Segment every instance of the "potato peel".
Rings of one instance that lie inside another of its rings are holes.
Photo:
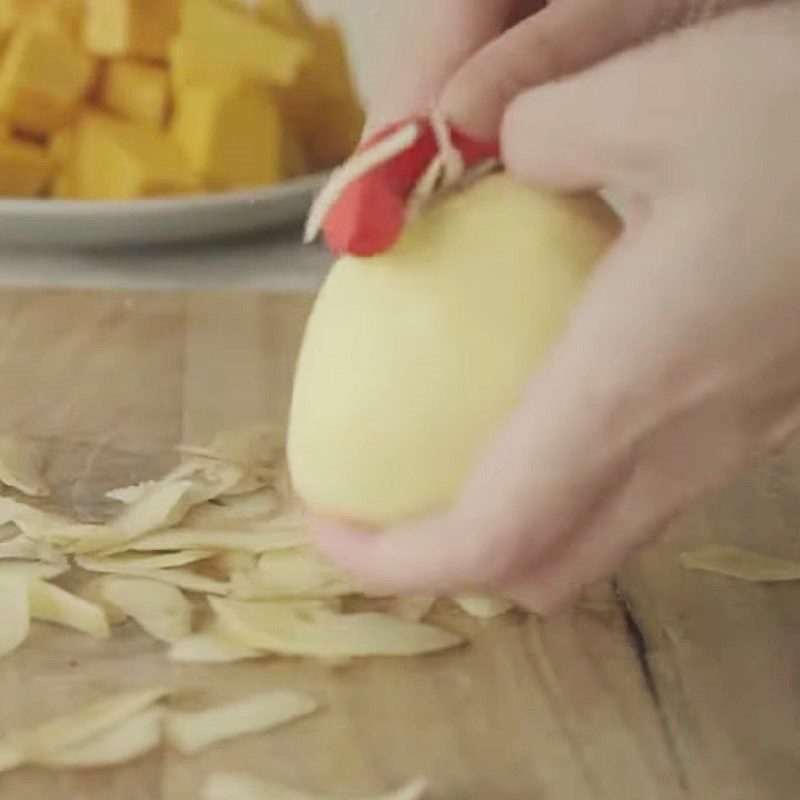
[[[194,493],[192,499],[194,505],[211,499],[226,491],[241,481],[243,474],[243,470],[235,465],[221,465],[217,463],[209,463],[208,459],[193,458],[182,462],[159,480],[151,480],[128,486],[116,488],[106,492],[106,496],[128,505],[134,505],[141,502],[150,495],[158,492],[160,488],[181,483],[185,481],[191,484]]]
[[[514,604],[512,602],[499,598],[479,596],[462,596],[453,598],[453,602],[465,613],[474,618],[481,620],[488,620],[505,614],[514,608]]]
[[[50,493],[42,475],[44,461],[42,449],[38,445],[13,435],[2,435],[0,439],[0,483],[31,497],[42,497]]]
[[[63,517],[7,497],[1,497],[0,502],[0,524],[13,523],[25,534],[30,538],[39,541],[53,541],[60,544],[61,539],[55,534],[58,530],[72,528],[75,524]]]
[[[230,577],[232,575],[236,573],[248,573],[257,569],[258,559],[257,554],[252,553],[240,550],[227,550],[218,554],[214,559],[214,565],[220,570]]]
[[[258,553],[291,548],[307,541],[307,537],[300,535],[297,531],[268,530],[257,532],[253,531],[213,530],[174,528],[163,532],[148,535],[133,543],[131,548],[141,552],[195,549],[244,551]]]
[[[303,536],[306,543],[310,541],[307,522],[303,516],[293,511],[285,511],[281,513],[261,517],[241,518],[232,518],[226,511],[226,506],[217,501],[197,505],[188,513],[180,527],[189,529],[204,530],[216,530],[262,532],[293,532],[299,536]]]
[[[52,529],[46,533],[46,541],[61,548],[63,552],[71,554],[89,554],[101,552],[125,543],[130,539],[129,535],[109,525],[99,524],[79,524]]]
[[[132,618],[151,636],[161,641],[171,643],[187,637],[191,631],[191,604],[177,587],[147,579],[128,577],[109,576],[101,583],[100,590],[104,598],[111,604]]]
[[[230,592],[230,583],[205,576],[184,568],[175,568],[173,569],[165,569],[143,572],[135,577],[145,578],[172,585],[187,591],[210,595],[227,596]]]
[[[33,541],[50,545],[65,550],[82,542],[87,547],[96,539],[104,542],[120,536],[119,532],[111,531],[107,525],[77,523],[60,515],[44,511],[33,506],[3,496],[0,500],[0,524],[13,523],[26,536]]]
[[[217,742],[248,734],[267,731],[314,713],[320,706],[312,697],[292,691],[275,691],[250,696],[242,700],[209,708],[195,712],[169,712],[165,719],[165,732],[168,742],[180,752],[186,755],[191,755]]]
[[[180,522],[194,503],[193,492],[196,486],[189,480],[181,480],[173,482],[159,483],[146,489],[139,498],[129,505],[110,526],[131,539],[147,533],[168,528]]]
[[[375,656],[413,656],[452,648],[461,644],[464,640],[454,633],[423,623],[408,622],[387,614],[374,612],[342,614],[333,611],[322,602],[248,602],[218,598],[208,598],[223,630],[233,637],[252,647],[283,655],[317,657],[322,659]]]
[[[278,509],[278,500],[275,492],[271,487],[247,494],[223,497],[216,502],[222,516],[232,520],[245,519],[264,519],[275,515]]]
[[[108,492],[125,505],[110,523],[81,523],[8,497],[0,499],[0,579],[20,579],[29,587],[25,626],[31,618],[66,625],[99,638],[109,636],[109,626],[133,617],[148,634],[170,644],[170,660],[224,663],[276,654],[313,657],[329,664],[346,663],[353,658],[386,655],[413,656],[461,645],[462,637],[422,621],[435,604],[435,598],[388,598],[388,613],[342,613],[343,598],[354,595],[372,596],[313,550],[308,526],[300,508],[284,506],[277,476],[283,475],[280,442],[270,427],[258,426],[220,433],[208,447],[185,447],[183,460],[161,478]],[[512,605],[486,598],[460,597],[454,601],[468,614],[485,620],[502,613]],[[45,581],[68,571],[72,559],[76,566],[103,576],[86,582],[76,595]],[[217,619],[197,633],[191,633],[192,605],[182,591],[204,594]],[[28,632],[18,620],[16,638],[10,634],[6,647],[14,649]]]
[[[212,550],[186,550],[155,555],[123,555],[111,557],[92,557],[80,556],[75,559],[76,564],[86,571],[126,575],[139,575],[144,572],[186,566],[208,558],[215,554]]]
[[[238,661],[263,657],[265,653],[241,643],[219,630],[216,626],[212,625],[205,630],[187,636],[175,642],[170,649],[168,655],[169,659],[176,662],[193,663],[232,663]]]
[[[23,578],[17,577],[7,578],[0,578],[0,618],[2,622],[0,626],[0,656],[6,655],[16,650],[27,638],[30,628],[30,610],[28,588],[28,582]]]
[[[392,602],[391,609],[391,613],[403,620],[414,622],[420,622],[430,613],[436,603],[436,598],[432,597],[415,597],[397,597]]]
[[[24,757],[20,751],[12,746],[5,743],[0,742],[0,774],[15,769],[24,763]]]
[[[39,755],[30,760],[34,763],[50,768],[65,769],[79,769],[112,766],[130,762],[145,755],[160,745],[162,737],[162,723],[165,712],[160,708],[149,708],[132,716],[94,738],[75,745]]]
[[[214,773],[207,778],[203,791],[203,800],[356,800],[356,795],[334,797],[293,789],[265,779],[242,773]],[[417,779],[397,790],[359,800],[421,800],[428,791],[428,782],[423,779]]]
[[[53,546],[43,542],[34,541],[23,533],[13,538],[0,543],[0,559],[11,559],[34,560],[57,564],[65,564],[65,558],[61,552]]]
[[[54,585],[41,580],[34,580],[29,583],[29,592],[30,614],[33,619],[69,627],[99,639],[107,638],[110,634],[109,623],[103,608]]]
[[[233,573],[232,578],[232,595],[241,599],[264,600],[294,598],[321,598],[357,594],[358,590],[353,581],[335,568],[312,548],[293,548],[261,555],[256,571]]]
[[[217,433],[209,446],[179,445],[179,451],[184,453],[212,459],[227,461],[247,467],[261,464],[272,465],[278,460],[281,444],[281,438],[276,428],[268,424],[259,423],[254,425],[237,427]]]
[[[69,568],[69,566],[66,560],[62,563],[53,564],[40,562],[16,561],[9,560],[0,562],[0,580],[17,577],[17,578],[30,579],[38,578],[46,580],[55,578],[67,572]]]
[[[749,582],[760,583],[768,583],[794,581],[800,580],[800,561],[787,560],[727,545],[709,545],[693,551],[681,553],[680,562],[686,570],[709,572]]]
[[[160,482],[153,480],[109,490],[105,493],[105,497],[127,505],[131,504],[141,498],[146,490],[158,484]]]
[[[107,697],[75,712],[52,720],[30,731],[9,734],[0,744],[0,752],[5,748],[18,752],[22,761],[34,761],[40,758],[45,758],[54,753],[77,746],[104,734],[140,712],[156,704],[168,694],[165,688],[155,688],[131,690]]]
[[[106,598],[103,589],[103,582],[107,580],[107,576],[103,575],[94,578],[83,584],[78,592],[78,596],[102,608],[110,625],[118,625],[124,623],[128,617],[127,613],[117,607]]]

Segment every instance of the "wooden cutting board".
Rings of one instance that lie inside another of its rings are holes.
[[[513,616],[488,625],[468,625],[474,641],[467,650],[422,659],[373,661],[338,670],[294,659],[211,667],[171,665],[162,647],[126,624],[106,643],[40,624],[22,650],[0,662],[0,730],[31,725],[125,687],[166,683],[191,700],[217,702],[273,686],[307,689],[325,702],[326,712],[271,734],[242,738],[188,759],[167,750],[120,769],[54,774],[31,769],[0,776],[1,800],[199,800],[204,776],[215,770],[245,770],[303,787],[350,797],[394,786],[420,774],[431,778],[433,800],[666,800],[685,796],[702,800],[789,800],[800,792],[800,585],[752,586],[709,575],[683,573],[677,562],[679,551],[707,540],[732,541],[779,555],[800,555],[800,458],[796,452],[763,467],[687,515],[664,540],[633,564],[612,587],[596,589],[568,615],[545,623]],[[89,519],[104,510],[100,499],[106,488],[153,476],[171,464],[171,448],[180,441],[203,442],[221,428],[268,419],[284,421],[295,353],[310,300],[302,296],[29,292],[0,292],[0,429],[38,437],[49,446],[48,476],[60,506]]]

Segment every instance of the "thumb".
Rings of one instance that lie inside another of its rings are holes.
[[[445,86],[440,99],[440,106],[446,117],[479,138],[490,140],[496,139],[505,110],[518,94],[530,88],[578,71],[653,34],[677,21],[666,15],[662,0],[556,0],[538,13],[529,17],[483,47],[457,70]]]

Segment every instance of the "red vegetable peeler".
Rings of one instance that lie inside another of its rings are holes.
[[[316,200],[309,215],[305,239],[312,242],[321,230],[329,247],[335,255],[351,254],[364,257],[380,254],[390,248],[398,239],[408,218],[416,212],[422,203],[438,191],[458,185],[477,173],[490,170],[499,163],[499,143],[476,140],[434,113],[429,116],[413,118],[391,125],[362,144],[353,156],[335,172]]]

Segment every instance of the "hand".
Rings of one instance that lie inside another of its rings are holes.
[[[567,190],[611,186],[637,198],[620,241],[599,266],[566,333],[531,382],[522,403],[475,466],[454,506],[443,514],[376,535],[328,523],[320,526],[319,545],[337,564],[369,582],[397,592],[443,594],[488,588],[543,614],[559,608],[583,586],[608,575],[697,496],[727,480],[758,455],[781,444],[800,424],[800,162],[796,156],[800,129],[800,3],[794,0],[736,13],[624,53],[580,75],[520,94],[505,114],[501,137],[506,167],[522,179]]]
[[[653,36],[746,4],[754,5],[765,0],[549,0],[481,0],[435,0],[408,17],[409,27],[397,36],[395,58],[390,61],[391,70],[371,104],[365,137],[387,125],[417,113],[425,113],[435,104],[447,118],[480,138],[496,139],[506,107],[524,90],[575,72]]]

